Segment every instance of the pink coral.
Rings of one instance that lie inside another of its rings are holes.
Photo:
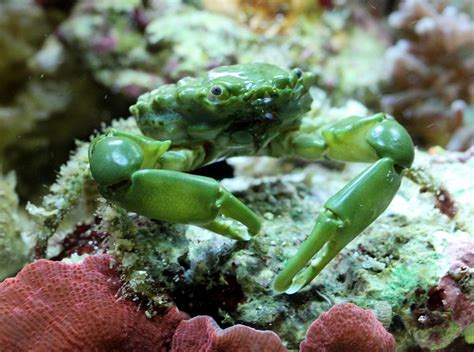
[[[211,317],[205,316],[199,316],[194,318],[180,323],[173,338],[172,347],[172,352],[187,352],[191,351],[200,352],[224,352],[228,351],[237,352],[257,351],[262,352],[281,352],[288,351],[283,346],[278,336],[274,333],[270,331],[261,331],[242,325],[236,325],[226,329],[221,329]]]
[[[121,285],[118,275],[112,266],[109,255],[88,256],[81,264],[71,264],[46,260],[40,260],[28,265],[14,278],[5,280],[0,286],[0,345],[3,351],[119,351],[163,351],[168,348],[175,330],[181,320],[187,318],[186,314],[179,312],[173,307],[163,316],[148,320],[135,303],[121,298],[117,293]]]
[[[306,338],[300,345],[301,352],[378,352],[388,352],[395,351],[395,341],[392,335],[385,330],[383,326],[376,318],[372,311],[363,309],[351,303],[341,303],[335,305],[328,311],[323,314],[312,324],[308,330]]]
[[[452,319],[458,323],[462,328],[474,322],[474,304],[469,294],[471,277],[474,266],[474,245],[473,241],[465,241],[449,247],[448,252],[453,256],[454,260],[450,268],[449,273],[442,277],[439,282],[438,288],[444,291],[444,300],[445,308],[449,309],[452,313]]]

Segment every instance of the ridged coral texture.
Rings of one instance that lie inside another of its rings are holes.
[[[279,337],[274,333],[270,331],[261,331],[242,325],[236,325],[226,329],[221,329],[211,317],[205,316],[199,316],[180,323],[173,338],[172,347],[172,352],[266,352],[283,352],[288,350],[283,346]]]
[[[382,324],[378,321],[372,311],[363,309],[351,303],[341,303],[335,305],[328,311],[323,314],[312,324],[308,330],[306,338],[300,345],[300,352],[395,352],[395,341],[392,335],[386,331]]]
[[[81,263],[70,264],[46,260],[39,260],[27,266],[14,278],[8,279],[0,284],[0,341],[1,351],[127,351],[165,351],[170,345],[173,334],[180,321],[188,316],[172,308],[163,316],[148,320],[135,303],[122,298],[117,293],[121,284],[118,276],[111,264],[109,256],[105,255],[89,256]]]

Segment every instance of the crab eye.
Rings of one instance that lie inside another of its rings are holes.
[[[216,85],[216,86],[211,87],[211,91],[210,89],[212,95],[217,96],[221,96],[223,92],[223,90],[221,86]]]
[[[303,75],[303,71],[301,69],[297,68],[295,70],[296,75],[298,79],[302,79],[301,78]]]

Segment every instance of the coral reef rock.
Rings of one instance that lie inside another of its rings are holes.
[[[120,267],[127,295],[138,299],[151,317],[161,305],[174,301],[179,308],[192,316],[209,315],[223,328],[242,323],[255,329],[275,331],[288,349],[297,348],[312,321],[337,303],[351,302],[365,309],[371,309],[386,328],[394,335],[400,350],[422,347],[428,350],[450,348],[455,344],[463,349],[472,334],[472,317],[468,303],[472,301],[472,272],[469,250],[474,247],[474,179],[466,176],[474,173],[474,152],[454,153],[433,148],[430,154],[417,151],[412,177],[419,185],[406,178],[389,208],[375,222],[344,249],[307,288],[293,295],[275,294],[272,288],[272,281],[310,232],[323,202],[339,190],[367,166],[356,164],[328,164],[266,158],[241,158],[228,160],[234,166],[236,176],[222,181],[224,185],[258,214],[262,220],[262,231],[248,242],[237,242],[195,226],[176,225],[148,219],[95,199],[98,195],[87,171],[87,145],[83,144],[74,154],[41,206],[28,208],[38,218],[41,247],[49,244],[47,253],[60,242],[57,238],[70,221],[65,216],[70,209],[90,231],[108,235],[101,250],[108,250]],[[128,131],[137,131],[132,119],[116,121],[113,127]],[[67,247],[67,252],[74,253],[76,249]],[[88,218],[93,211],[96,220]],[[73,224],[69,234],[78,226]]]

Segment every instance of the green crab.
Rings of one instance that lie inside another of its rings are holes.
[[[285,268],[274,280],[275,292],[295,293],[311,282],[322,269],[353,239],[376,219],[388,206],[400,187],[403,170],[410,167],[414,158],[414,149],[412,141],[406,130],[391,117],[382,113],[367,117],[350,117],[322,128],[315,133],[307,134],[300,130],[302,116],[310,110],[312,99],[308,90],[315,82],[315,75],[296,69],[288,71],[273,65],[261,63],[218,67],[196,78],[185,78],[176,83],[162,86],[139,97],[137,103],[130,108],[144,136],[112,130],[92,142],[89,151],[90,169],[102,195],[107,199],[130,211],[155,219],[196,225],[236,240],[248,240],[259,232],[260,221],[258,216],[214,179],[190,174],[186,172],[227,157],[246,155],[264,155],[276,157],[292,155],[314,160],[326,158],[343,161],[373,163],[369,167],[323,204],[312,231],[295,256],[290,258]]]

